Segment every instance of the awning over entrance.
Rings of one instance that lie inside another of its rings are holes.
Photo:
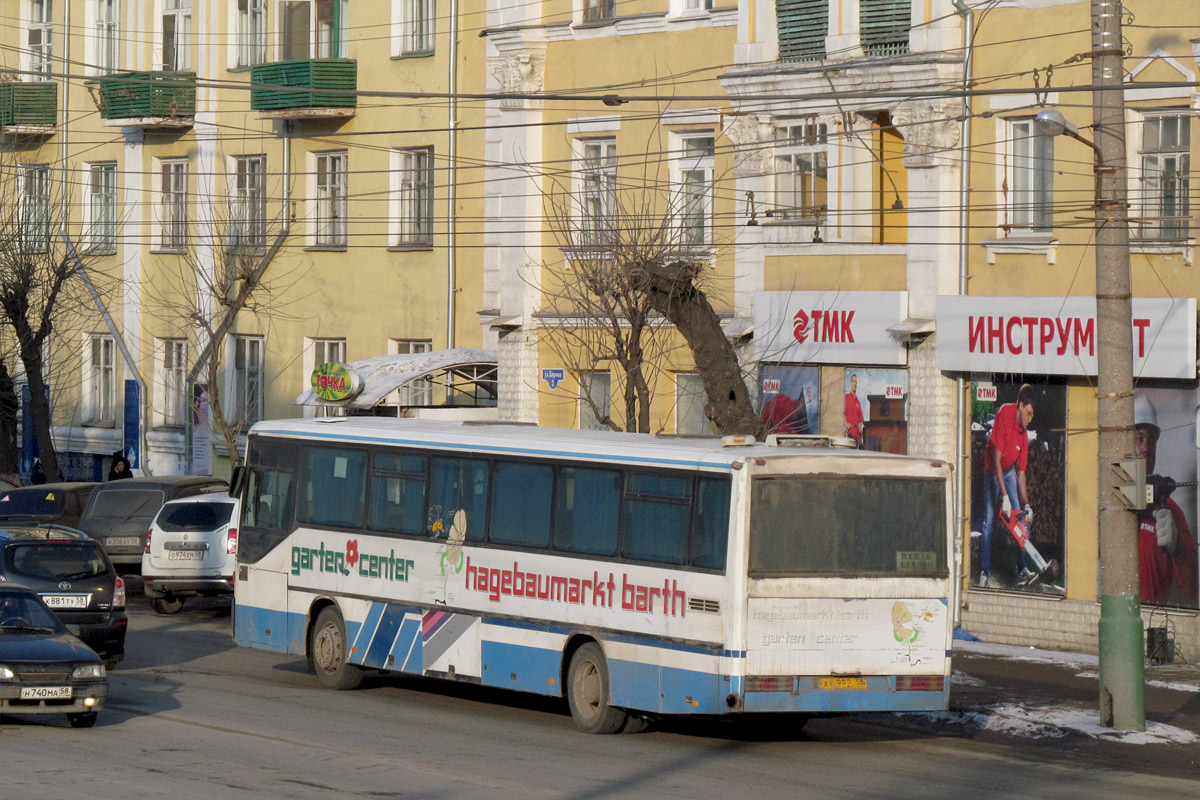
[[[347,364],[362,380],[363,390],[356,396],[338,406],[354,409],[371,409],[383,403],[393,393],[405,386],[418,385],[419,391],[409,393],[417,407],[457,406],[462,407],[490,407],[496,404],[497,351],[456,347],[455,349],[423,353],[377,356]],[[329,401],[321,398],[310,388],[292,401],[294,405],[330,405]]]

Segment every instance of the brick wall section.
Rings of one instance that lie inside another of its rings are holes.
[[[955,449],[955,418],[956,414],[955,381],[947,377],[938,369],[936,336],[931,336],[921,343],[909,348],[909,392],[908,451],[910,455],[941,459],[953,463]]]
[[[962,616],[962,628],[984,641],[1057,650],[1096,654],[1098,650],[1098,627],[1100,608],[1099,603],[1068,600],[1054,600],[997,592],[968,592]],[[1181,657],[1192,663],[1200,662],[1200,613],[1168,610],[1165,618],[1167,627],[1173,629],[1178,661]],[[1164,626],[1163,612],[1143,608],[1143,620],[1146,625]]]
[[[501,337],[498,346],[498,376],[499,386],[503,387],[498,398],[498,418],[505,421],[538,422],[538,365],[536,345],[537,338],[536,331],[520,329]]]

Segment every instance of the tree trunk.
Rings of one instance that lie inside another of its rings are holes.
[[[62,480],[52,437],[50,408],[40,358],[24,359],[30,394],[30,412],[33,423],[34,434],[38,444],[39,456],[47,482],[57,482]]]
[[[18,423],[20,409],[15,384],[5,364],[0,361],[0,474],[15,474],[19,472]]]
[[[707,401],[705,412],[720,434],[752,434],[760,438],[765,432],[764,424],[753,408],[736,353],[721,327],[720,319],[703,291],[694,284],[700,270],[698,265],[688,262],[648,263],[641,265],[646,277],[648,298],[653,308],[669,320],[684,337],[693,355],[696,369],[704,385]]]

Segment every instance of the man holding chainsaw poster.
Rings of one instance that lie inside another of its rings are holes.
[[[1173,479],[1156,475],[1157,449],[1161,432],[1154,404],[1144,392],[1138,392],[1134,397],[1135,447],[1137,455],[1145,459],[1148,482],[1154,489],[1154,500],[1145,510],[1138,512],[1138,538],[1140,593],[1141,603],[1157,605],[1181,605],[1197,607],[1198,579],[1197,543],[1188,525],[1184,512],[1170,495],[1177,485]]]
[[[1014,509],[1019,509],[1026,526],[1032,523],[1033,512],[1028,500],[1026,477],[1029,447],[1028,428],[1034,416],[1034,389],[1028,384],[1023,384],[1019,389],[1016,402],[1002,405],[996,413],[985,451],[984,518],[978,530],[982,533],[981,568],[978,586],[986,588],[998,585],[991,577],[992,533],[997,521],[997,505],[1005,516],[1011,515]],[[1025,551],[1018,552],[1018,580],[1028,582],[1035,574],[1027,569]]]

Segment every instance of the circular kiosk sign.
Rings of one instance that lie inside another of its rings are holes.
[[[339,402],[348,400],[360,393],[363,387],[361,378],[357,373],[346,365],[339,363],[325,363],[316,367],[311,374],[310,382],[313,391],[321,399],[328,402]]]

